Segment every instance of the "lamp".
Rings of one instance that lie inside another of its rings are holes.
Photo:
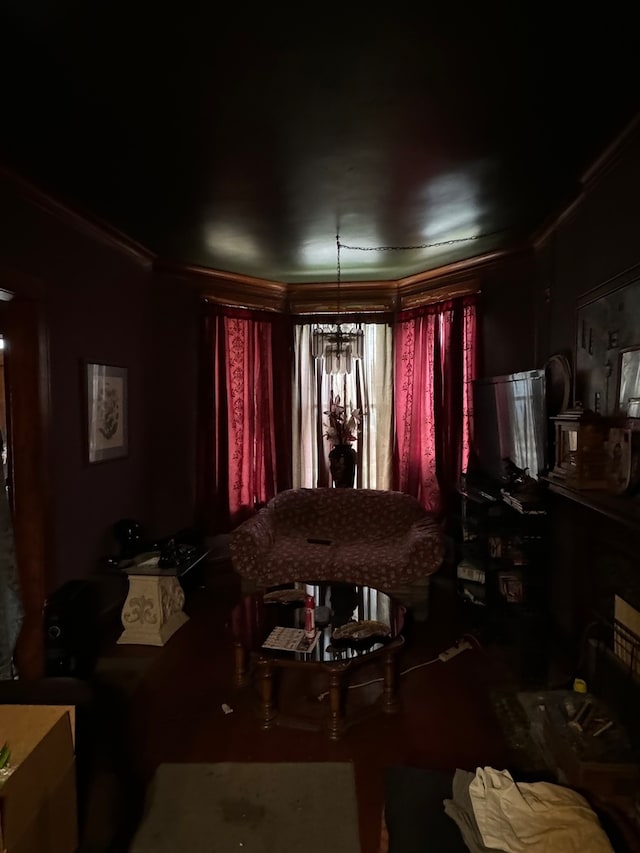
[[[361,359],[363,355],[364,332],[360,323],[341,324],[340,319],[340,297],[341,275],[340,252],[341,246],[338,233],[336,237],[337,259],[337,321],[333,324],[316,324],[312,336],[312,355],[316,358],[325,358],[325,373],[340,374],[351,373],[354,359]]]

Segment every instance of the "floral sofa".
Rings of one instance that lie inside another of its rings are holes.
[[[262,587],[274,586],[297,580],[324,581],[331,580],[372,586],[392,594],[413,610],[415,619],[425,620],[428,610],[430,575],[439,569],[444,558],[445,542],[440,523],[412,496],[396,491],[365,489],[300,488],[282,491],[254,516],[242,523],[230,535],[230,552],[234,570],[244,579]]]

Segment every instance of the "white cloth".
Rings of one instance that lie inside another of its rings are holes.
[[[510,853],[607,853],[613,853],[613,849],[599,822],[598,817],[583,797],[571,789],[547,782],[515,783],[508,771],[499,771],[490,767],[478,768],[469,786],[469,792],[479,831],[486,846]]]

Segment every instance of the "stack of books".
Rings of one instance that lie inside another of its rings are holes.
[[[320,631],[316,630],[313,638],[306,637],[304,629],[300,628],[296,628],[277,626],[271,632],[261,647],[267,650],[274,650],[287,651],[299,653],[311,653],[314,649],[318,641]]]
[[[510,506],[520,513],[525,514],[545,515],[546,511],[542,506],[537,496],[525,493],[512,493],[501,488],[501,495],[503,502]]]
[[[457,569],[458,587],[460,593],[464,599],[474,604],[482,605],[486,605],[486,573],[482,564],[467,557],[462,559],[458,564]]]

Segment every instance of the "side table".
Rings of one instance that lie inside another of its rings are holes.
[[[378,660],[382,665],[382,693],[380,699],[358,717],[363,717],[378,709],[390,715],[398,710],[395,667],[396,658],[404,643],[402,632],[406,608],[391,596],[374,588],[340,582],[312,582],[300,581],[287,585],[287,592],[298,596],[287,602],[265,601],[265,589],[243,597],[232,612],[230,626],[235,656],[234,683],[237,688],[247,686],[254,678],[260,693],[260,714],[262,728],[267,729],[276,724],[287,724],[286,716],[281,715],[278,706],[278,671],[292,669],[323,673],[328,682],[329,708],[328,733],[331,740],[338,740],[346,727],[357,721],[355,717],[347,720],[344,700],[347,678],[354,670]],[[264,648],[264,642],[274,627],[302,627],[304,623],[303,599],[306,592],[312,593],[316,602],[316,626],[319,631],[318,641],[310,654]],[[374,636],[361,641],[332,639],[334,629],[347,623],[368,620],[385,623],[389,636]]]
[[[189,618],[183,609],[185,600],[184,592],[179,580],[209,555],[209,550],[196,552],[194,557],[178,566],[160,568],[156,565],[133,565],[122,570],[127,574],[129,587],[126,599],[123,606],[121,618],[124,629],[117,642],[119,644],[133,644],[157,646],[164,646],[171,637]]]

